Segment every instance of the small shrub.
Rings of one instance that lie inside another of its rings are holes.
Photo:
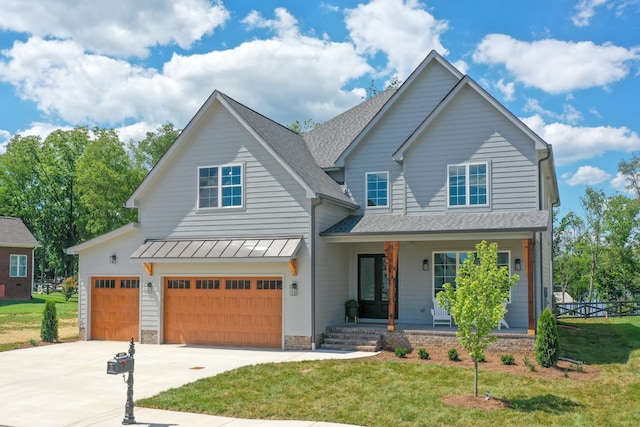
[[[65,302],[69,300],[73,294],[77,292],[78,282],[74,277],[67,277],[62,281],[61,286],[61,291],[65,298]]]
[[[452,361],[456,361],[459,360],[459,355],[457,349],[453,348],[452,348],[448,350],[448,359]]]
[[[584,371],[584,368],[582,364],[578,364],[576,367],[576,372],[581,373],[585,372]]]
[[[43,342],[53,342],[57,341],[58,337],[58,322],[55,301],[51,300],[46,300],[45,306],[43,314],[43,318],[41,326],[41,338]]]
[[[514,356],[509,354],[505,354],[501,356],[501,361],[503,365],[513,365],[515,362]]]
[[[405,358],[408,350],[406,349],[408,348],[401,347],[399,348],[395,348],[394,352],[395,352],[396,357],[401,358]]]
[[[35,339],[31,339],[30,342],[31,345],[33,346],[37,346],[38,343],[37,342]]]
[[[418,351],[418,352],[420,359],[425,360],[429,359],[429,354],[425,348],[420,348]]]
[[[547,307],[542,313],[538,321],[537,326],[535,348],[535,356],[537,363],[546,368],[556,365],[559,355],[559,337],[556,319]]]
[[[531,372],[535,372],[536,370],[535,364],[530,361],[526,356],[524,359],[524,363],[526,367],[527,366]]]

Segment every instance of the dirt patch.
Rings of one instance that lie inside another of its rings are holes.
[[[0,344],[7,344],[24,342],[28,343],[32,340],[36,341],[40,341],[40,326],[29,328],[25,327],[19,328],[13,328],[9,322],[4,325],[5,330],[0,334]],[[78,336],[78,328],[76,319],[59,319],[58,335],[61,340],[67,340],[71,341]]]
[[[476,397],[472,394],[464,394],[462,395],[448,396],[441,399],[442,402],[450,406],[456,406],[471,409],[494,410],[499,410],[509,408],[509,403],[503,400],[491,397],[487,398],[483,396]]]
[[[487,351],[486,356],[486,361],[479,363],[479,371],[491,371],[551,380],[560,379],[570,381],[591,381],[599,377],[601,371],[595,366],[582,364],[582,372],[578,372],[578,367],[566,362],[558,362],[556,367],[545,368],[537,365],[533,354],[512,354],[516,362],[512,365],[502,365],[500,353]],[[423,363],[459,367],[473,368],[474,364],[471,358],[465,351],[458,348],[459,361],[452,361],[448,359],[448,349],[440,348],[429,348],[429,360],[420,359],[417,349],[407,354],[405,358],[398,358],[393,351],[383,351],[371,358],[375,360],[392,360],[410,363]],[[525,364],[525,360],[536,367],[534,372]]]

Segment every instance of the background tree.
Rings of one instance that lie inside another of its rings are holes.
[[[606,198],[604,192],[587,186],[585,191],[585,195],[580,198],[581,203],[585,216],[585,223],[586,227],[584,235],[590,260],[590,270],[588,300],[593,301],[595,296],[594,292],[599,258],[602,250],[603,242],[603,220]]]
[[[158,127],[155,132],[147,132],[145,138],[139,142],[133,140],[129,141],[128,148],[133,158],[136,167],[147,172],[153,168],[177,138],[180,134],[180,130],[176,129],[173,124],[168,123]],[[144,174],[140,179],[144,178]]]
[[[558,221],[555,211],[554,216],[553,253],[553,273],[555,290],[562,292],[563,296],[567,293],[578,301],[587,297],[589,285],[589,260],[585,257],[584,220],[571,211],[564,217]]]
[[[449,283],[444,284],[444,291],[439,292],[436,296],[438,303],[450,312],[458,326],[457,335],[462,346],[468,351],[474,362],[475,371],[474,384],[474,395],[478,397],[478,361],[484,357],[484,353],[488,345],[497,339],[495,335],[491,335],[491,331],[495,329],[506,312],[502,304],[509,299],[509,290],[519,279],[518,275],[509,276],[508,268],[504,266],[498,267],[498,246],[495,242],[489,245],[485,240],[476,245],[476,254],[470,252],[459,270],[455,288]]]
[[[626,188],[631,191],[635,194],[636,198],[640,198],[640,153],[634,153],[629,161],[621,160],[618,165],[618,169],[621,174],[626,177]]]

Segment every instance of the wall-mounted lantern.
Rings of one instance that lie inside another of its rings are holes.
[[[422,264],[422,270],[425,271],[429,271],[429,260],[427,259],[423,259]]]
[[[148,294],[152,294],[153,288],[153,283],[151,282],[146,282],[146,293]]]
[[[116,254],[112,254],[110,257],[110,263],[115,264],[117,261],[117,256]]]
[[[290,295],[293,296],[297,296],[298,294],[298,286],[297,282],[293,282],[290,286]]]
[[[515,261],[515,269],[516,271],[520,271],[521,269],[521,260],[518,258],[516,258]]]

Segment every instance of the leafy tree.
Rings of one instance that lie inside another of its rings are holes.
[[[509,299],[509,290],[519,279],[518,275],[509,276],[507,267],[498,267],[498,247],[496,243],[489,244],[483,241],[476,245],[477,254],[470,252],[459,270],[455,288],[449,283],[444,284],[444,291],[438,293],[436,297],[439,304],[450,312],[458,326],[457,335],[462,346],[468,351],[474,362],[475,371],[474,388],[474,395],[478,397],[478,361],[483,359],[487,346],[496,339],[496,335],[491,335],[491,331],[496,327],[506,312],[502,304]]]
[[[85,240],[110,231],[137,219],[137,212],[124,207],[124,203],[134,190],[142,178],[140,174],[133,173],[134,168],[131,160],[118,136],[114,130],[99,129],[93,129],[94,138],[88,142],[82,154],[77,160],[77,186],[76,191],[80,205],[80,214],[78,220],[81,240]]]
[[[402,82],[397,75],[394,75],[385,85],[382,91],[377,88],[374,79],[371,80],[370,85],[366,90],[366,96],[362,99],[365,100],[370,99],[374,97],[380,93],[388,89],[396,89],[401,86]]]
[[[618,169],[621,174],[626,177],[627,183],[626,188],[629,190],[634,192],[637,198],[640,198],[640,153],[635,153],[629,161],[621,160],[618,165]]]
[[[145,138],[141,141],[129,141],[128,145],[136,167],[146,172],[150,171],[157,163],[177,138],[180,134],[180,130],[176,129],[173,124],[168,123],[158,127],[155,132],[147,132]],[[145,177],[143,173],[140,181]]]
[[[62,281],[61,286],[62,291],[61,291],[65,298],[65,302],[69,300],[73,294],[77,292],[78,282],[76,278],[72,277],[67,277]]]
[[[536,333],[535,352],[536,361],[542,366],[547,368],[556,365],[559,355],[559,336],[556,319],[555,317],[547,307],[542,313],[538,320]]]
[[[301,123],[297,120],[290,124],[285,127],[296,133],[301,135],[308,132],[312,130],[323,122],[317,122],[312,119],[308,119]]]
[[[585,223],[586,227],[584,236],[587,244],[587,248],[590,258],[590,271],[588,299],[593,300],[595,296],[594,291],[599,258],[602,252],[603,244],[603,218],[606,205],[606,197],[603,191],[587,187],[584,195],[580,199],[585,215]]]
[[[553,271],[555,290],[572,295],[576,300],[580,300],[586,297],[588,290],[588,281],[589,263],[585,256],[584,233],[584,220],[571,211],[558,222],[556,215],[556,211],[554,211],[554,224],[553,249],[554,269]]]
[[[57,341],[58,337],[58,325],[57,312],[56,308],[55,301],[51,300],[47,300],[44,308],[43,315],[43,319],[41,325],[41,337],[42,341],[47,342],[53,342]]]

